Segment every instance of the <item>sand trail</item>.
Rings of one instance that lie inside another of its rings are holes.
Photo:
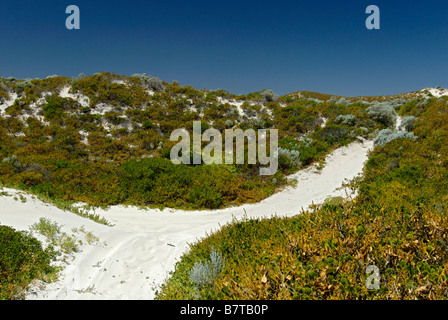
[[[157,288],[174,268],[176,262],[188,248],[188,243],[192,243],[235,219],[246,217],[268,218],[274,216],[293,216],[313,203],[321,203],[329,196],[345,196],[345,190],[337,190],[346,179],[352,179],[361,173],[369,151],[373,146],[372,141],[356,142],[336,150],[327,156],[325,166],[320,172],[313,166],[290,176],[298,181],[296,187],[289,187],[256,204],[249,204],[220,210],[198,211],[187,211],[168,209],[161,211],[156,209],[142,210],[135,207],[114,206],[106,210],[95,211],[115,225],[111,227],[102,225],[43,203],[25,194],[26,201],[22,202],[12,199],[18,191],[4,188],[11,196],[0,197],[0,223],[21,230],[26,230],[41,217],[46,217],[63,226],[63,231],[70,233],[71,228],[78,228],[82,226],[99,238],[98,243],[81,245],[80,252],[74,254],[62,272],[58,281],[44,286],[34,286],[26,299],[154,299]]]

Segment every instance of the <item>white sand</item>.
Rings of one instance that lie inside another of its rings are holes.
[[[68,92],[71,90],[71,86],[64,86],[59,93],[60,97],[65,98],[70,98],[80,103],[82,107],[88,107],[90,104],[90,98],[80,93],[72,94]]]
[[[13,92],[15,93],[9,93],[9,99],[6,99],[2,104],[2,101],[0,101],[0,112],[4,112],[7,108],[13,105],[18,96],[17,93]]]
[[[400,128],[402,121],[402,117],[400,116],[398,116],[396,122],[395,126],[395,130],[399,131],[401,130]]]
[[[426,93],[426,91],[430,93],[433,97],[437,97],[438,98],[444,96],[448,96],[448,89],[442,88],[438,87],[440,88],[425,88],[420,91],[421,92],[426,96],[428,96]]]
[[[335,151],[327,157],[325,167],[319,172],[312,167],[292,175],[298,182],[295,188],[290,187],[256,204],[248,205],[220,210],[188,212],[173,209],[159,210],[142,210],[132,207],[115,206],[106,211],[100,210],[95,211],[116,225],[110,227],[98,224],[89,220],[42,203],[28,195],[25,203],[14,200],[12,196],[0,196],[0,223],[22,230],[26,230],[41,217],[46,217],[64,226],[63,231],[70,233],[71,228],[84,226],[86,231],[90,231],[108,245],[81,245],[82,251],[75,254],[62,273],[59,281],[40,288],[34,287],[33,292],[27,295],[27,299],[154,299],[157,286],[163,283],[169,271],[173,270],[176,262],[188,248],[188,243],[194,242],[235,218],[252,217],[291,216],[300,213],[301,208],[306,208],[313,203],[320,203],[329,196],[345,195],[345,190],[337,190],[345,179],[351,179],[361,173],[369,150],[374,146],[370,140],[364,143],[357,142]],[[17,192],[10,189],[3,189],[11,194]]]

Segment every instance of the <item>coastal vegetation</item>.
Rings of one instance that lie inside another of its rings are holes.
[[[262,90],[244,95],[235,95],[223,90],[198,89],[143,74],[128,76],[102,72],[73,78],[54,76],[41,79],[0,78],[0,185],[22,190],[106,225],[105,220],[74,208],[72,204],[82,202],[88,206],[133,205],[141,207],[176,208],[191,210],[208,210],[261,201],[289,184],[288,175],[314,164],[321,168],[326,155],[335,149],[356,141],[373,140],[375,144],[361,178],[352,181],[345,186],[358,194],[351,199],[332,198],[291,218],[251,219],[229,223],[214,233],[192,244],[158,294],[158,299],[447,299],[448,233],[446,212],[448,197],[448,98],[415,93],[385,97],[365,97],[351,98],[304,92],[279,96],[271,90]],[[176,142],[169,140],[173,130],[184,128],[192,137],[193,121],[201,121],[201,132],[213,127],[224,135],[225,129],[278,129],[278,170],[273,176],[259,176],[260,164],[173,164],[169,156]],[[51,261],[55,256],[51,250],[43,247],[31,234],[0,225],[0,299],[20,298],[24,289],[32,280],[52,275]],[[379,289],[367,289],[368,266],[377,266],[380,276]],[[59,232],[57,226],[41,220],[34,230]],[[75,250],[70,236],[61,234],[67,250]]]
[[[415,121],[411,136],[401,135],[378,144],[371,153],[365,167],[363,177],[350,182],[346,187],[359,192],[353,199],[331,198],[324,203],[290,218],[248,219],[227,224],[218,231],[192,244],[189,251],[177,264],[174,272],[159,293],[159,299],[186,299],[197,297],[204,299],[447,299],[448,204],[448,114],[447,97],[439,99],[417,100],[400,106],[396,112],[402,116],[412,117]],[[226,265],[212,282],[198,287],[189,274],[197,261],[205,260],[212,250],[219,252]],[[379,269],[378,288],[369,289],[369,265]]]
[[[141,74],[128,77],[106,72],[90,75],[80,75],[75,78],[52,76],[45,79],[20,80],[12,78],[0,78],[4,103],[7,97],[18,95],[10,105],[3,104],[0,116],[0,182],[5,186],[13,186],[34,194],[60,201],[75,202],[79,201],[95,206],[106,206],[119,204],[190,209],[214,209],[262,200],[287,184],[287,175],[320,160],[332,150],[354,141],[359,137],[370,138],[389,125],[369,116],[369,104],[338,101],[317,102],[309,99],[285,99],[268,90],[236,96],[223,90],[198,90],[190,86],[181,86],[178,82],[167,83],[157,78]],[[215,128],[224,134],[224,129],[279,129],[279,169],[274,176],[259,176],[260,164],[208,165],[203,163],[191,165],[173,165],[170,160],[170,152],[175,143],[169,139],[174,129],[184,128],[191,133],[194,120],[202,122],[202,129]]]

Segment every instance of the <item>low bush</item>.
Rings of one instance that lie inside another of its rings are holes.
[[[356,117],[352,115],[348,114],[350,115],[340,115],[335,118],[335,123],[338,124],[345,124],[351,126],[353,126],[356,122]]]
[[[225,266],[225,260],[220,253],[212,248],[209,261],[195,261],[194,265],[190,272],[189,277],[192,282],[200,289],[205,286],[213,284],[215,280],[223,270]]]
[[[407,131],[412,131],[412,130],[414,127],[415,122],[417,118],[414,116],[405,116],[407,117],[403,117],[401,122],[400,125],[400,129],[403,129]]]
[[[335,124],[330,124],[316,132],[315,136],[320,140],[323,141],[327,142],[331,145],[338,144],[343,145],[347,143],[348,141],[348,137],[349,129],[345,126],[343,126]]]
[[[66,233],[61,231],[61,226],[55,222],[51,221],[50,219],[44,218],[40,218],[38,222],[30,226],[30,230],[46,237],[49,244],[51,248],[57,248],[61,250],[63,253],[67,254],[79,251],[79,243],[74,237],[69,235]],[[59,250],[55,249],[55,253]]]
[[[385,144],[397,139],[407,139],[409,138],[415,140],[418,138],[411,132],[401,131],[399,131],[388,129],[384,129],[379,132],[377,136],[374,140],[374,144],[377,145],[384,146]]]
[[[300,156],[300,151],[296,150],[292,150],[286,149],[279,147],[278,150],[278,160],[279,166],[280,168],[289,169],[293,168],[297,169],[301,165]]]
[[[388,127],[394,126],[396,122],[396,120],[398,116],[393,105],[388,102],[384,102],[380,103],[375,103],[366,109],[367,112],[370,117]]]
[[[131,160],[123,165],[124,173],[121,178],[121,193],[125,198],[125,202],[141,205],[149,205],[177,207],[182,207],[188,209],[200,209],[204,208],[215,209],[231,204],[258,201],[274,191],[274,185],[270,180],[258,177],[251,179],[243,179],[237,170],[232,170],[226,166],[220,165],[175,165],[169,159],[161,158],[146,158],[139,161]]]
[[[278,100],[279,98],[280,97],[271,90],[266,90],[268,89],[261,91],[261,94],[265,102],[279,101]]]
[[[163,91],[165,89],[165,85],[163,83],[160,79],[156,77],[148,76],[145,74],[134,74],[133,77],[135,77],[139,79],[142,85],[149,89],[154,91],[159,92]]]
[[[35,238],[28,233],[23,231],[17,231],[10,227],[0,225],[0,299],[13,299],[22,298],[27,287],[34,279],[38,278],[43,279],[45,276],[55,272],[55,269],[49,264],[54,257],[54,253],[48,249],[43,249],[41,243]]]

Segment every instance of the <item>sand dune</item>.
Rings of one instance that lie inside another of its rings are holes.
[[[35,285],[27,295],[27,299],[153,299],[157,288],[165,279],[169,271],[173,270],[176,262],[188,248],[188,244],[193,242],[234,219],[240,219],[245,216],[251,217],[291,216],[300,213],[301,208],[306,208],[313,203],[320,203],[330,196],[345,195],[344,190],[337,190],[345,179],[351,179],[361,173],[369,150],[374,146],[371,141],[353,143],[348,146],[336,150],[327,157],[325,166],[319,173],[314,166],[290,176],[298,181],[296,187],[290,187],[256,204],[251,204],[219,210],[203,211],[186,211],[167,209],[162,211],[154,209],[144,211],[134,207],[114,206],[107,210],[99,210],[95,211],[115,225],[111,228],[45,204],[29,195],[25,195],[26,202],[14,200],[12,196],[0,196],[0,223],[22,230],[26,230],[41,217],[46,217],[63,226],[63,231],[70,233],[72,228],[84,227],[100,239],[98,243],[81,245],[81,251],[73,255],[62,272],[59,281],[43,286]],[[4,190],[14,196],[18,191],[5,188]]]

